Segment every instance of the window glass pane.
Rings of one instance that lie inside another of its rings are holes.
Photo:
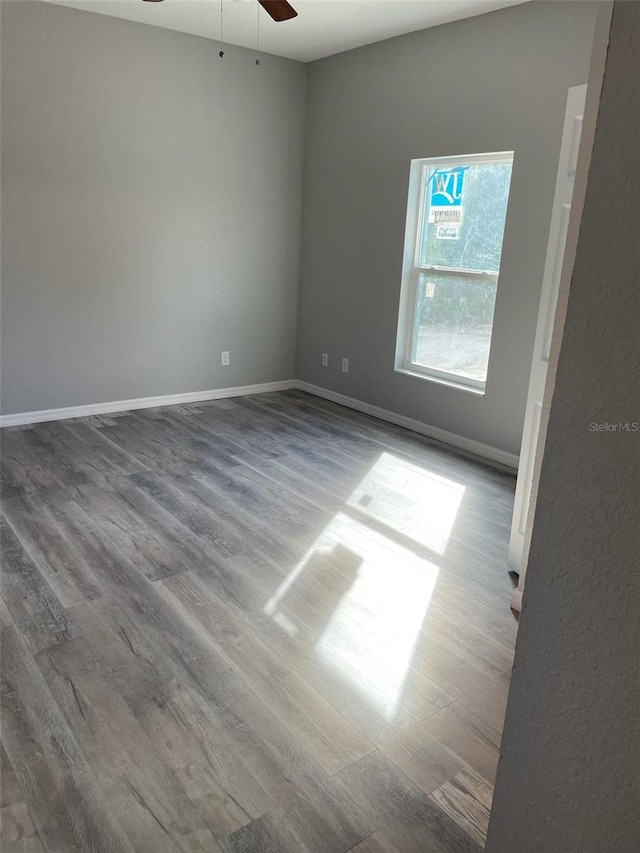
[[[425,206],[419,256],[420,264],[467,269],[499,271],[512,166],[511,162],[501,163],[476,163],[467,166],[463,164],[452,167],[426,166],[423,173],[426,189],[423,196]]]
[[[486,378],[496,293],[496,281],[460,276],[418,273],[416,310],[412,348],[412,362],[417,365],[484,382]]]

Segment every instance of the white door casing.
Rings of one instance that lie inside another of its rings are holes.
[[[572,201],[587,88],[586,84],[569,88],[550,229],[528,392],[520,456],[520,467],[517,481],[507,565],[521,576],[512,601],[513,608],[519,611],[526,570],[529,534],[536,499],[532,494],[534,468],[540,435],[540,425],[549,358]]]

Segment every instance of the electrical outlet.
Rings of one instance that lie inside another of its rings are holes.
[[[349,373],[349,359],[347,358],[342,358],[342,373],[346,373],[345,374]]]
[[[222,351],[221,354],[221,364],[222,366],[226,366],[230,365],[230,355],[229,351]]]
[[[328,367],[329,361],[329,357],[328,353],[322,353],[322,362],[321,362],[323,367]]]

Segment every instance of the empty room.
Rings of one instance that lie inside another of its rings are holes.
[[[640,359],[639,254],[640,2],[615,0],[1,0],[2,245],[1,450],[2,853],[634,853],[640,848],[638,754]]]

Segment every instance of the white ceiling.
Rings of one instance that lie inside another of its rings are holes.
[[[306,62],[395,36],[521,3],[528,0],[291,0],[298,12],[298,18],[276,24],[262,9],[259,14],[261,51]],[[220,0],[165,0],[159,3],[151,3],[140,0],[47,0],[53,3],[82,9],[219,40],[220,34]],[[223,0],[224,33],[227,44],[256,48],[256,0]]]

